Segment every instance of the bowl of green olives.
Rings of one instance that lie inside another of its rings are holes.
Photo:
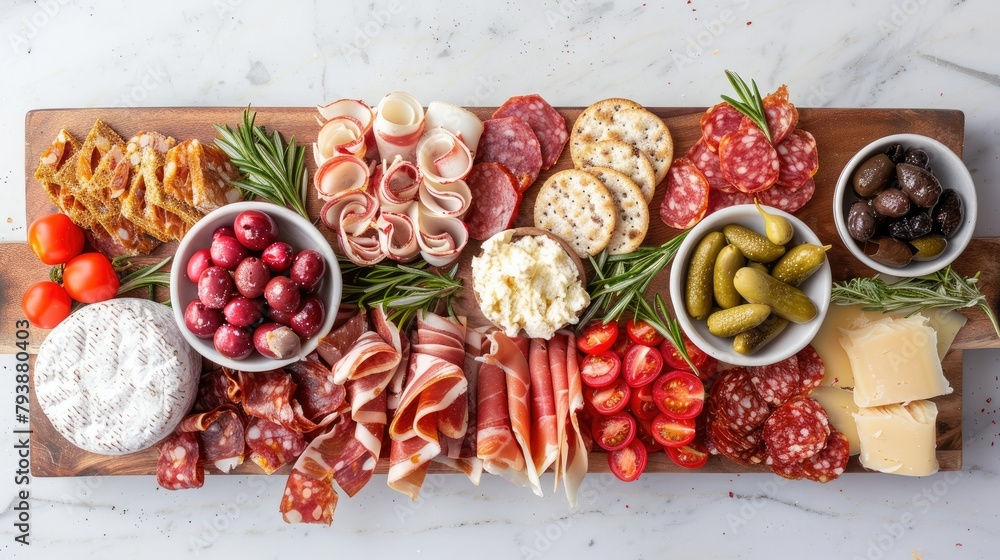
[[[862,263],[879,272],[899,277],[913,277],[932,273],[948,265],[963,252],[972,237],[977,215],[977,200],[975,186],[968,170],[960,158],[946,146],[933,138],[915,134],[896,134],[879,139],[869,144],[852,157],[841,173],[834,194],[833,208],[835,222],[840,236],[847,249]]]

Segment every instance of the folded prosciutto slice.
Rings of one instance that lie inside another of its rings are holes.
[[[554,399],[552,376],[550,372],[549,349],[545,340],[535,338],[530,341],[529,363],[532,428],[531,437],[531,455],[536,472],[540,475],[556,462],[559,454],[559,446],[556,410]]]
[[[365,151],[369,153],[374,151],[376,148],[373,130],[374,112],[371,107],[362,101],[350,99],[341,99],[324,106],[316,106],[323,120],[328,120],[333,119],[339,116],[345,116],[356,120],[361,126],[365,142]]]
[[[390,164],[385,161],[377,166],[372,176],[372,183],[375,188],[377,198],[383,211],[398,212],[405,212],[409,205],[416,200],[419,188],[423,181],[423,177],[416,165],[397,156]]]
[[[441,127],[451,132],[460,139],[474,155],[484,128],[482,120],[472,112],[452,104],[440,101],[431,101],[428,106],[426,113],[426,128]]]
[[[566,428],[567,434],[565,452],[561,458],[561,475],[570,507],[575,507],[577,502],[577,494],[588,469],[588,449],[583,437],[578,418],[578,413],[584,408],[584,400],[576,347],[575,335],[569,330],[567,334],[566,371],[567,380],[569,423]]]
[[[369,183],[370,175],[369,168],[361,158],[351,154],[338,154],[334,153],[319,166],[314,176],[314,183],[319,199],[330,200],[339,193],[354,191],[362,191],[366,189]]]
[[[365,139],[364,130],[359,120],[349,116],[344,115],[334,117],[322,125],[317,137],[317,141],[313,145],[314,162],[320,166],[326,161],[338,154],[348,154],[363,158],[365,154]]]
[[[381,160],[391,161],[398,155],[408,161],[414,161],[418,141],[423,134],[425,123],[423,107],[412,95],[402,92],[393,92],[386,95],[378,104],[374,124],[375,138]]]
[[[439,184],[448,184],[465,178],[471,170],[473,162],[473,153],[454,133],[444,128],[427,128],[417,145],[417,165],[425,178]]]

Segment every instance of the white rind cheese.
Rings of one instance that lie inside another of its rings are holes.
[[[41,345],[35,365],[35,392],[42,409],[57,431],[75,445],[85,450],[106,455],[121,455],[149,448],[174,430],[195,401],[202,359],[184,340],[169,308],[161,304],[142,299],[122,298],[86,306],[74,313],[53,330]]]
[[[909,476],[926,476],[937,472],[939,467],[936,455],[936,425],[937,407],[932,401],[916,401],[903,405],[896,404],[885,406],[859,409],[854,415],[857,425],[861,448],[860,459],[864,467],[885,473]]]

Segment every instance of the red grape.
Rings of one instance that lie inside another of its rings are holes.
[[[278,241],[265,248],[261,256],[261,258],[272,272],[277,273],[282,273],[289,269],[292,265],[294,254],[293,248],[289,244]]]
[[[206,307],[200,300],[196,299],[191,301],[187,307],[184,314],[185,324],[190,332],[199,338],[212,338],[217,329],[224,323],[224,318],[223,313],[219,310]]]
[[[228,324],[223,324],[216,331],[213,339],[216,350],[224,356],[236,360],[240,360],[249,356],[254,351],[253,337],[252,332],[248,329],[236,327]]]
[[[221,226],[213,231],[212,239],[214,240],[221,236],[235,237],[235,232],[233,226]]]
[[[212,261],[216,266],[220,266],[228,270],[232,270],[236,268],[242,260],[246,258],[249,254],[247,250],[235,237],[223,236],[219,236],[213,240],[210,250]]]
[[[235,238],[245,247],[254,251],[261,251],[274,242],[278,234],[278,227],[275,221],[267,214],[258,210],[246,210],[237,215],[234,222]]]
[[[225,306],[223,311],[226,321],[232,325],[238,327],[248,327],[256,323],[262,316],[262,306],[258,301],[242,296],[238,296],[231,299]]]
[[[233,291],[233,281],[228,271],[218,266],[213,266],[205,270],[199,278],[198,285],[198,292],[199,300],[207,307],[211,309],[223,309]]]
[[[263,295],[266,286],[271,277],[270,273],[267,266],[261,259],[251,256],[242,260],[237,267],[234,273],[234,279],[236,287],[240,294],[248,298],[258,298]]]
[[[278,276],[271,279],[266,286],[264,295],[268,305],[279,311],[288,312],[294,312],[298,307],[301,300],[301,295],[298,288],[290,278],[283,276]]]
[[[211,258],[211,254],[209,249],[200,249],[193,254],[187,263],[186,272],[187,278],[193,282],[197,282],[202,272],[213,265]]]
[[[300,252],[295,258],[290,270],[290,278],[304,291],[311,292],[317,288],[323,277],[326,266],[322,256],[317,251],[308,249]]]
[[[325,308],[321,300],[315,296],[308,296],[303,302],[299,309],[291,318],[289,323],[292,329],[300,336],[304,338],[310,338],[316,335],[322,326],[325,316]]]

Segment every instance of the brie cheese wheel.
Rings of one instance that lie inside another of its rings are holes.
[[[35,365],[35,392],[43,411],[57,431],[73,444],[87,451],[105,455],[121,455],[149,448],[171,433],[194,403],[201,369],[201,357],[184,340],[169,308],[159,303],[141,299],[122,298],[85,306],[58,325],[42,343]]]

